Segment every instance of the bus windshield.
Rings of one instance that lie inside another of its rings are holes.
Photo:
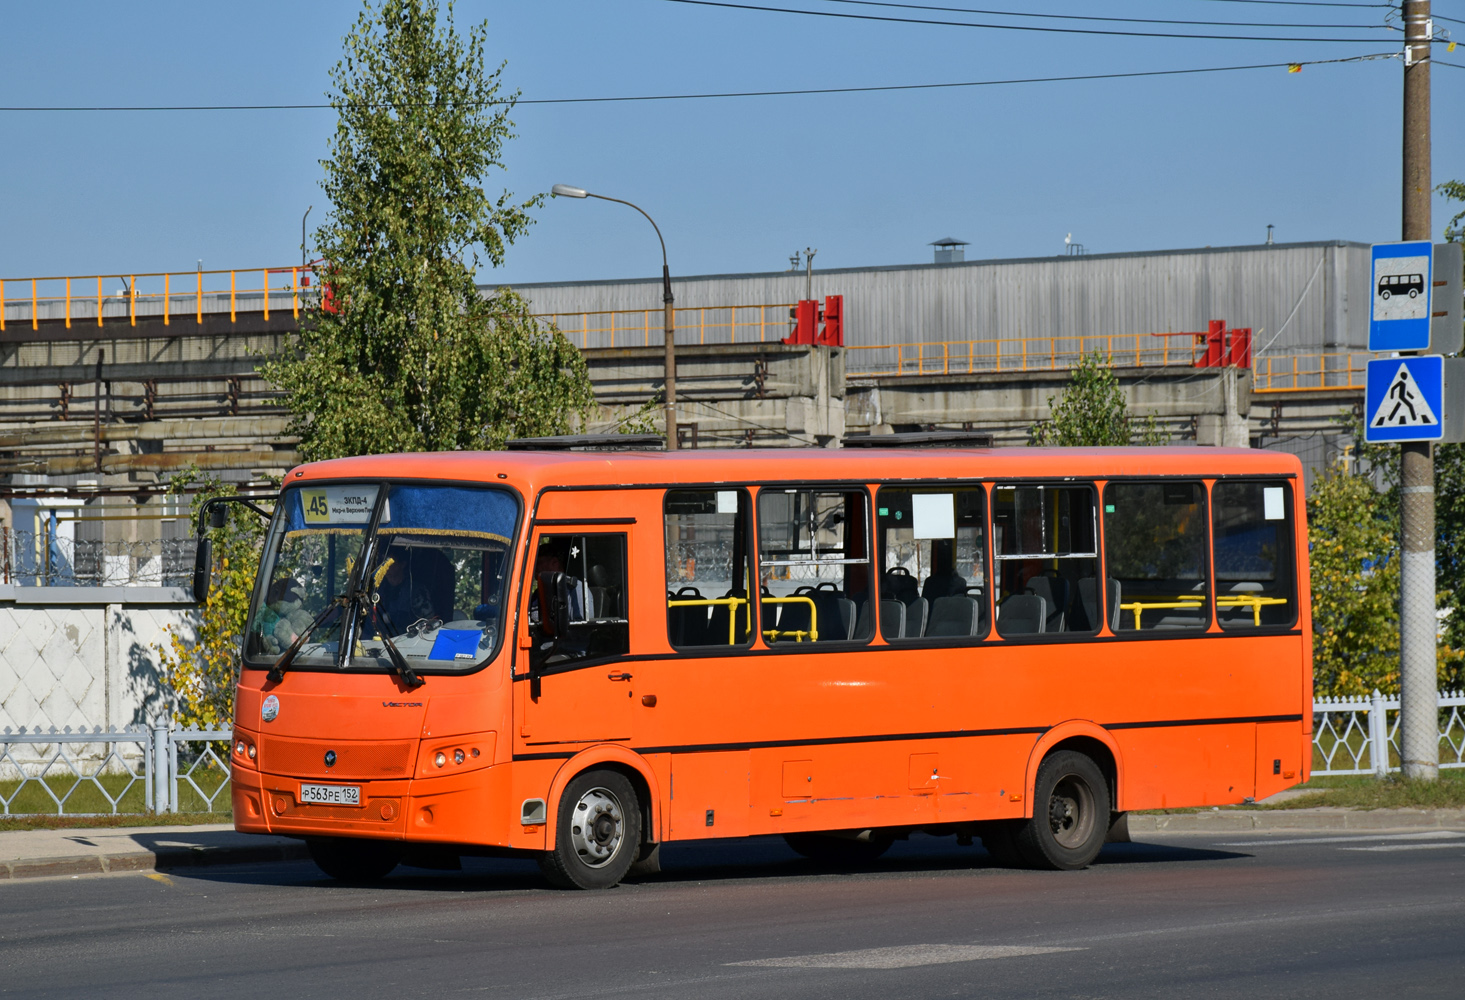
[[[334,611],[331,604],[346,595],[357,560],[367,550],[371,564],[360,574],[357,638],[349,666],[390,669],[393,665],[383,637],[389,639],[415,672],[475,669],[495,654],[501,634],[510,549],[518,516],[518,500],[510,491],[492,488],[369,483],[364,484],[288,487],[283,493],[261,566],[262,587],[258,588],[246,632],[245,657],[252,667],[271,666],[302,634],[307,636],[289,665],[292,670],[336,667],[346,604]],[[366,535],[379,499],[383,506],[375,536],[368,542]]]

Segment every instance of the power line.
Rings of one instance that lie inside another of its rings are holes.
[[[1376,29],[1384,26],[1376,24],[1246,22],[1166,19],[1022,12],[890,2],[886,0],[822,0],[827,3],[838,3],[850,5],[986,15],[1019,18],[1044,19],[1198,26],[1291,28],[1333,29]]]
[[[1031,32],[1176,39],[1260,41],[1360,44],[1386,44],[1395,39],[1271,36],[1202,34],[1127,31],[1112,29],[1052,27],[906,18],[883,15],[861,14],[833,11],[819,11],[728,2],[724,0],[663,0],[665,2],[699,6],[881,22]]]
[[[727,92],[573,98],[522,99],[513,101],[467,102],[476,106],[547,105],[792,96],[905,91],[1173,76],[1298,67],[1399,58],[1399,53],[1388,52],[1330,59],[1182,69],[938,83]],[[0,112],[62,113],[67,112],[206,112],[231,111],[330,110],[332,104],[277,104],[270,105],[124,106],[20,106],[0,107]],[[353,105],[358,108],[416,107],[434,106],[385,102]]]
[[[1324,2],[1324,0],[1209,0],[1213,2],[1248,3],[1265,5],[1346,8],[1392,8],[1394,4],[1379,2],[1370,3],[1350,2]]]

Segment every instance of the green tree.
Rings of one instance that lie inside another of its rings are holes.
[[[234,692],[239,670],[243,634],[263,540],[264,527],[257,515],[238,504],[227,504],[224,528],[207,529],[213,545],[212,575],[207,599],[193,628],[169,627],[162,643],[156,645],[164,681],[173,695],[175,719],[184,725],[228,726],[232,718]],[[172,495],[196,490],[191,507],[191,524],[197,524],[200,505],[209,497],[236,494],[234,486],[191,469],[171,478],[168,491]]]
[[[1075,447],[1143,445],[1158,445],[1166,440],[1153,413],[1140,419],[1130,415],[1116,375],[1101,353],[1080,357],[1078,365],[1072,370],[1069,383],[1061,398],[1048,396],[1051,418],[1033,425],[1030,432],[1030,444],[1038,446]]]
[[[507,191],[493,199],[483,189],[483,178],[501,164],[502,145],[514,135],[508,115],[517,95],[500,96],[500,72],[484,70],[486,23],[472,28],[465,40],[454,28],[452,6],[441,12],[435,0],[369,0],[344,42],[344,55],[331,72],[330,102],[339,115],[322,184],[333,209],[316,234],[329,296],[310,311],[295,351],[262,365],[263,374],[285,392],[303,457],[309,460],[368,453],[500,447],[508,437],[562,433],[589,416],[595,402],[583,356],[557,330],[533,320],[523,299],[506,288],[482,296],[474,283],[479,264],[502,265],[507,247],[532,223],[527,211],[542,202],[542,194],[516,205]]]
[[[1399,651],[1398,601],[1399,565],[1397,524],[1370,476],[1337,468],[1318,475],[1308,499],[1315,694],[1333,696],[1369,694],[1375,687],[1387,692],[1398,691]]]
[[[1456,242],[1465,241],[1465,209],[1461,210],[1446,225],[1444,231],[1444,237],[1447,242]],[[1465,182],[1458,180],[1452,180],[1439,184],[1436,188],[1436,192],[1454,201],[1465,202]]]
[[[1360,418],[1346,411],[1340,419],[1355,442],[1353,470],[1329,469],[1316,479],[1308,499],[1314,631],[1315,691],[1321,695],[1366,694],[1376,687],[1388,694],[1398,692],[1399,506],[1399,449],[1395,446],[1365,444]],[[1465,445],[1448,444],[1435,447],[1436,501],[1436,589],[1442,624],[1437,651],[1438,683],[1442,690],[1454,690],[1465,684],[1465,615],[1458,606],[1465,597]],[[1328,539],[1344,539],[1341,549],[1330,549]]]

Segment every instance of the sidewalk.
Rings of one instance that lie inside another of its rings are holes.
[[[1465,809],[1388,809],[1366,810],[1331,807],[1269,810],[1228,808],[1207,811],[1165,813],[1153,812],[1128,814],[1129,834],[1251,831],[1302,831],[1335,830],[1365,832],[1402,829],[1451,828],[1465,830]]]
[[[163,870],[183,867],[301,859],[309,856],[302,841],[289,838],[236,833],[228,824],[213,825],[10,831],[0,833],[0,880],[141,870]]]

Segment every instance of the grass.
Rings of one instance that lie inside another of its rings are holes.
[[[106,772],[79,779],[68,770],[40,778],[0,780],[0,799],[7,803],[8,816],[0,815],[0,829],[66,828],[70,826],[141,825],[171,821],[149,813],[142,777],[122,772]],[[226,773],[216,767],[199,766],[191,777],[205,792],[216,793],[212,803],[227,810],[230,804]],[[180,778],[178,788],[180,815],[221,815],[210,811],[210,803],[186,780]],[[6,826],[12,820],[68,821],[58,826]],[[67,814],[106,814],[89,816],[77,815],[57,816],[57,800],[62,800]]]
[[[1369,776],[1320,776],[1306,784],[1294,786],[1294,790],[1308,793],[1278,803],[1254,807],[1265,809],[1295,809],[1328,806],[1360,809],[1403,808],[1465,808],[1465,768],[1441,769],[1439,780],[1433,783],[1406,779],[1396,773],[1382,779]]]
[[[157,826],[184,826],[206,824],[232,823],[232,813],[183,813],[163,814],[133,813],[99,816],[16,815],[0,816],[0,832],[23,830],[122,828]]]

